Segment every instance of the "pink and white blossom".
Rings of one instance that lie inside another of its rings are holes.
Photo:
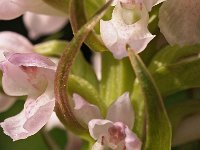
[[[24,109],[17,115],[6,119],[0,123],[0,125],[3,129],[5,134],[9,135],[13,140],[17,140],[26,138],[34,134],[40,130],[46,123],[50,117],[53,112],[55,103],[54,93],[53,89],[53,84],[56,66],[51,60],[45,57],[38,54],[32,52],[32,44],[27,41],[24,37],[12,32],[2,32],[0,35],[0,52],[2,56],[1,58],[0,67],[3,73],[2,82],[3,89],[6,94],[10,96],[20,96],[27,95],[26,101],[24,105]]]
[[[148,30],[148,19],[149,21],[148,11],[150,11],[152,7],[158,3],[164,1],[162,0],[149,0],[151,1],[143,0],[115,0],[112,5],[115,6],[115,7],[112,14],[112,19],[108,21],[105,21],[101,20],[100,23],[100,27],[101,37],[103,41],[107,48],[111,51],[115,58],[120,59],[127,56],[126,48],[127,44],[135,51],[139,53],[145,49],[147,45],[155,36],[151,34]]]
[[[128,150],[140,150],[141,148],[141,142],[137,136],[130,130],[133,128],[134,120],[134,113],[133,108],[131,104],[128,92],[126,92],[121,96],[109,107],[106,118],[104,120],[100,115],[100,111],[98,107],[87,102],[80,96],[77,94],[73,94],[73,98],[75,103],[75,115],[80,122],[83,122],[88,123],[88,126],[91,137],[95,140],[97,142],[93,145],[92,150],[102,150],[108,148],[118,150],[123,150],[121,149]],[[78,115],[82,113],[81,117]]]

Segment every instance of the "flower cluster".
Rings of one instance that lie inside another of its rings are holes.
[[[35,134],[45,126],[44,133],[55,127],[59,127],[66,131],[68,138],[67,150],[79,149],[88,142],[88,147],[93,150],[133,150],[150,149],[161,150],[171,148],[171,140],[173,147],[200,138],[200,133],[194,133],[199,126],[194,123],[199,117],[199,102],[187,102],[183,101],[180,108],[184,107],[184,112],[175,105],[171,108],[168,104],[164,105],[162,95],[168,96],[173,93],[177,93],[182,90],[193,89],[200,86],[199,75],[200,63],[199,58],[200,46],[195,44],[200,44],[200,21],[198,16],[200,7],[200,0],[108,0],[100,1],[88,0],[83,2],[76,0],[27,0],[0,0],[0,20],[6,21],[15,19],[21,16],[28,33],[28,38],[17,33],[10,31],[0,31],[0,68],[2,81],[0,85],[0,113],[7,111],[19,98],[24,101],[23,109],[16,115],[2,120],[0,126],[5,134],[9,136],[14,141],[24,139]],[[55,36],[40,40],[40,36],[56,33],[64,27],[69,20],[74,36],[71,42],[59,39]],[[92,61],[86,61],[79,51],[84,41],[92,51]],[[149,43],[154,44],[150,46],[142,59],[137,53],[144,51]],[[156,27],[156,32],[152,34],[149,30],[149,24]],[[150,17],[158,19],[152,24]],[[94,17],[90,18],[90,13],[94,13]],[[157,35],[154,42],[149,42]],[[168,45],[165,49],[161,50],[161,47]],[[190,127],[195,124],[195,130]],[[173,140],[172,135],[171,124],[173,128]],[[99,6],[103,8],[96,11]],[[104,14],[107,19],[102,19]],[[193,93],[192,99],[196,99]],[[31,43],[36,42],[37,46]],[[86,141],[82,142],[80,138]]]

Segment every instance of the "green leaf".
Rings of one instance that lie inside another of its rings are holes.
[[[64,12],[64,15],[65,13],[67,17],[68,13],[69,5],[70,0],[43,0],[44,2],[53,7],[56,9],[60,10],[60,11]]]
[[[149,69],[156,82],[157,85],[163,96],[169,95],[176,92],[187,89],[200,86],[200,82],[199,78],[200,74],[199,69],[200,71],[200,60],[198,56],[198,55],[200,51],[200,45],[195,45],[197,46],[186,46],[181,48],[177,46],[173,46],[173,47],[168,46],[159,52],[154,58],[151,63],[149,67]]]
[[[42,55],[48,56],[59,57],[60,57],[65,48],[68,46],[68,42],[60,40],[53,40],[45,42],[38,44],[37,43],[34,47],[34,51]]]
[[[148,150],[170,150],[171,148],[171,138],[172,134],[171,131],[171,127],[161,96],[155,84],[153,79],[145,66],[142,61],[137,54],[130,49],[128,47],[128,53],[132,66],[134,69],[137,78],[141,87],[143,97],[145,101],[145,105],[147,113],[146,126],[146,137],[145,142],[143,146],[143,149]]]
[[[111,53],[109,52],[105,52],[103,53],[102,54],[102,79],[100,83],[100,90],[101,96],[104,100],[107,106],[108,106],[121,95],[128,90],[131,94],[133,86],[133,82],[135,78],[132,67],[131,67],[130,63],[127,58],[124,59],[119,61],[119,60],[114,59]]]
[[[56,105],[55,110],[57,115],[61,121],[65,126],[81,136],[87,136],[88,134],[88,129],[81,125],[80,123],[75,117],[73,113],[73,108],[72,108],[70,99],[67,94],[68,88],[68,79],[72,66],[73,62],[74,62],[80,48],[87,36],[94,27],[96,24],[102,17],[103,16],[110,5],[112,1],[109,1],[108,3],[101,8],[91,20],[90,20],[77,32],[72,40],[66,48],[62,55],[58,64],[57,70],[56,73],[54,86],[55,88],[54,92],[55,90]],[[71,1],[72,3],[75,1]]]
[[[72,26],[73,32],[76,33],[81,27],[81,26],[87,22],[86,13],[85,15],[84,1],[82,0],[72,0],[70,4],[70,22]],[[99,36],[93,31],[91,32],[90,32],[85,42],[90,49],[94,51],[99,51],[99,52],[103,51],[107,51],[107,49],[104,45]]]

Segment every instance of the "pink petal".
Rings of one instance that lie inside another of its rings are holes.
[[[24,10],[25,9],[20,8],[13,0],[1,0],[0,3],[0,19],[3,20],[8,20],[16,18],[23,14]]]
[[[138,137],[128,128],[126,128],[125,131],[126,134],[125,141],[126,150],[141,150],[141,146],[142,144]]]
[[[127,92],[125,93],[121,96],[110,106],[108,110],[106,119],[107,119],[113,122],[121,122],[128,126],[131,130],[132,129],[134,122],[134,113],[132,105],[129,97],[129,93]]]
[[[45,89],[48,83],[53,83],[55,71],[55,64],[48,59],[44,57],[37,54],[31,53],[26,53],[22,54],[16,53],[12,54],[8,53],[6,56],[7,60],[1,63],[1,68],[3,72],[3,76],[2,80],[3,86],[4,91],[9,95],[15,96],[26,95],[38,95],[42,93]]]
[[[91,120],[88,124],[89,131],[91,136],[92,136],[93,139],[98,140],[96,139],[101,138],[101,136],[108,135],[108,129],[113,126],[113,123],[112,122],[108,120],[98,119],[95,119]]]
[[[1,68],[3,72],[2,82],[3,88],[5,93],[11,96],[19,96],[26,95],[30,92],[29,91],[33,90],[32,85],[30,84],[28,79],[29,79],[26,73],[22,71],[19,67],[16,67],[16,66],[12,64],[7,61],[1,64]]]
[[[9,62],[17,66],[36,67],[38,67],[48,69],[55,70],[56,68],[56,64],[51,61],[48,57],[43,56],[36,53],[24,53],[26,54],[19,53],[15,53],[13,54],[7,54],[6,58],[7,58]]]
[[[11,137],[14,141],[16,140],[23,139],[27,138],[27,137],[32,135],[39,131],[47,122],[51,115],[53,111],[55,103],[54,97],[51,96],[53,95],[48,92],[53,92],[51,89],[51,91],[47,91],[39,97],[35,98],[28,97],[28,98],[24,106],[24,110],[19,114],[15,116],[9,118],[5,120],[1,123],[0,124],[4,131],[4,133]]]
[[[25,53],[32,52],[33,48],[33,45],[23,36],[17,33],[9,31],[3,31],[5,32],[0,32],[0,47],[1,51],[4,50],[2,51],[7,51],[12,52],[10,51],[21,53]]]
[[[65,17],[50,16],[44,15],[35,14],[30,12],[27,12],[23,17],[24,22],[27,29],[28,29],[29,35],[32,39],[35,39],[41,36],[46,35],[57,32],[63,28],[66,24],[67,22],[67,18]]]
[[[16,97],[7,96],[7,95],[0,93],[0,113],[5,111],[9,109],[15,102],[16,101]]]
[[[102,118],[101,115],[99,108],[95,105],[90,104],[84,100],[81,96],[75,93],[73,95],[73,99],[75,104],[74,111],[76,118],[78,118],[78,120],[86,124],[88,124],[89,121],[93,119],[98,119]]]

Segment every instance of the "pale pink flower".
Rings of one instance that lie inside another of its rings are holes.
[[[54,33],[58,31],[63,28],[67,21],[68,20],[66,14],[56,9],[55,9],[47,4],[42,0],[1,0],[0,3],[0,20],[10,20],[18,17],[24,14],[24,21],[25,25],[28,30],[30,38],[35,39],[39,37],[40,36],[49,34]]]
[[[148,11],[150,11],[152,7],[158,3],[158,2],[162,2],[164,0],[157,1],[159,0],[149,0],[151,1],[143,0],[115,0],[112,5],[115,6],[115,7],[112,14],[112,19],[108,21],[105,21],[101,20],[100,23],[100,30],[102,39],[107,48],[111,51],[115,58],[120,59],[127,56],[126,48],[127,44],[135,51],[138,53],[144,50],[149,42],[154,38],[154,34],[153,36],[148,30],[148,19],[149,21]]]
[[[97,150],[109,148],[117,150],[123,150],[121,149],[130,150],[140,150],[141,148],[141,142],[137,136],[130,130],[133,128],[134,120],[134,113],[133,108],[130,101],[129,94],[126,92],[121,96],[109,107],[106,118],[102,119],[100,112],[97,106],[90,104],[83,99],[82,97],[77,94],[73,94],[73,98],[75,103],[75,115],[79,121],[84,123],[88,123],[89,132],[93,139],[97,141],[94,145],[93,144],[92,150]]]
[[[9,32],[0,33],[0,52],[1,56],[0,64],[0,68],[3,72],[2,83],[3,89],[6,94],[12,96],[17,96],[28,95],[27,99],[24,105],[24,109],[17,115],[4,120],[0,125],[3,129],[5,134],[9,135],[13,140],[17,140],[26,138],[34,134],[40,130],[46,123],[50,117],[53,112],[55,101],[53,88],[53,84],[56,66],[51,60],[45,57],[38,54],[32,52],[32,45],[23,37],[15,33]]]

